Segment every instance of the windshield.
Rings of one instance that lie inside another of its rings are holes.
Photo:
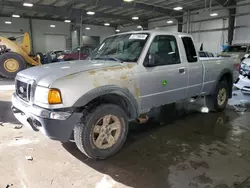
[[[228,46],[225,50],[224,48],[223,52],[246,52],[247,50],[247,46],[235,45],[231,46]]]
[[[149,34],[143,33],[139,33],[141,34],[126,34],[114,36],[106,39],[99,47],[94,50],[90,57],[92,59],[101,59],[118,60],[128,62],[136,62],[140,56],[141,53],[148,39]]]

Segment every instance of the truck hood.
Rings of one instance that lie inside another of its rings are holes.
[[[95,69],[100,69],[106,67],[118,66],[122,66],[124,65],[118,62],[113,61],[95,60],[97,61],[88,60],[76,60],[78,61],[73,61],[56,63],[48,64],[31,68],[22,71],[17,74],[17,77],[21,77],[28,78],[28,79],[36,81],[37,84],[41,86],[48,87],[56,80],[63,77],[70,75],[79,73]]]

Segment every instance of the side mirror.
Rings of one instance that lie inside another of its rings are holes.
[[[159,62],[157,60],[158,58],[156,54],[149,54],[148,59],[145,64],[146,67],[152,67],[157,66],[157,62]]]

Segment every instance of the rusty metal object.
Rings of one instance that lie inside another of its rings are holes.
[[[136,119],[137,123],[142,124],[147,123],[149,120],[149,116],[145,114],[142,115],[138,118]]]

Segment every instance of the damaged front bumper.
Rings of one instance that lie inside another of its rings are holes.
[[[18,96],[14,93],[12,97],[12,109],[15,116],[22,124],[32,128],[35,131],[41,131],[43,134],[51,139],[56,140],[63,142],[65,142],[69,141],[73,131],[74,127],[79,121],[81,117],[81,113],[73,112],[68,112],[63,110],[59,111],[49,110],[51,109],[46,109],[33,105],[31,105],[27,104],[17,97]]]
[[[242,93],[250,94],[250,76],[246,76],[240,75],[236,82],[235,82],[234,86],[242,91]]]

